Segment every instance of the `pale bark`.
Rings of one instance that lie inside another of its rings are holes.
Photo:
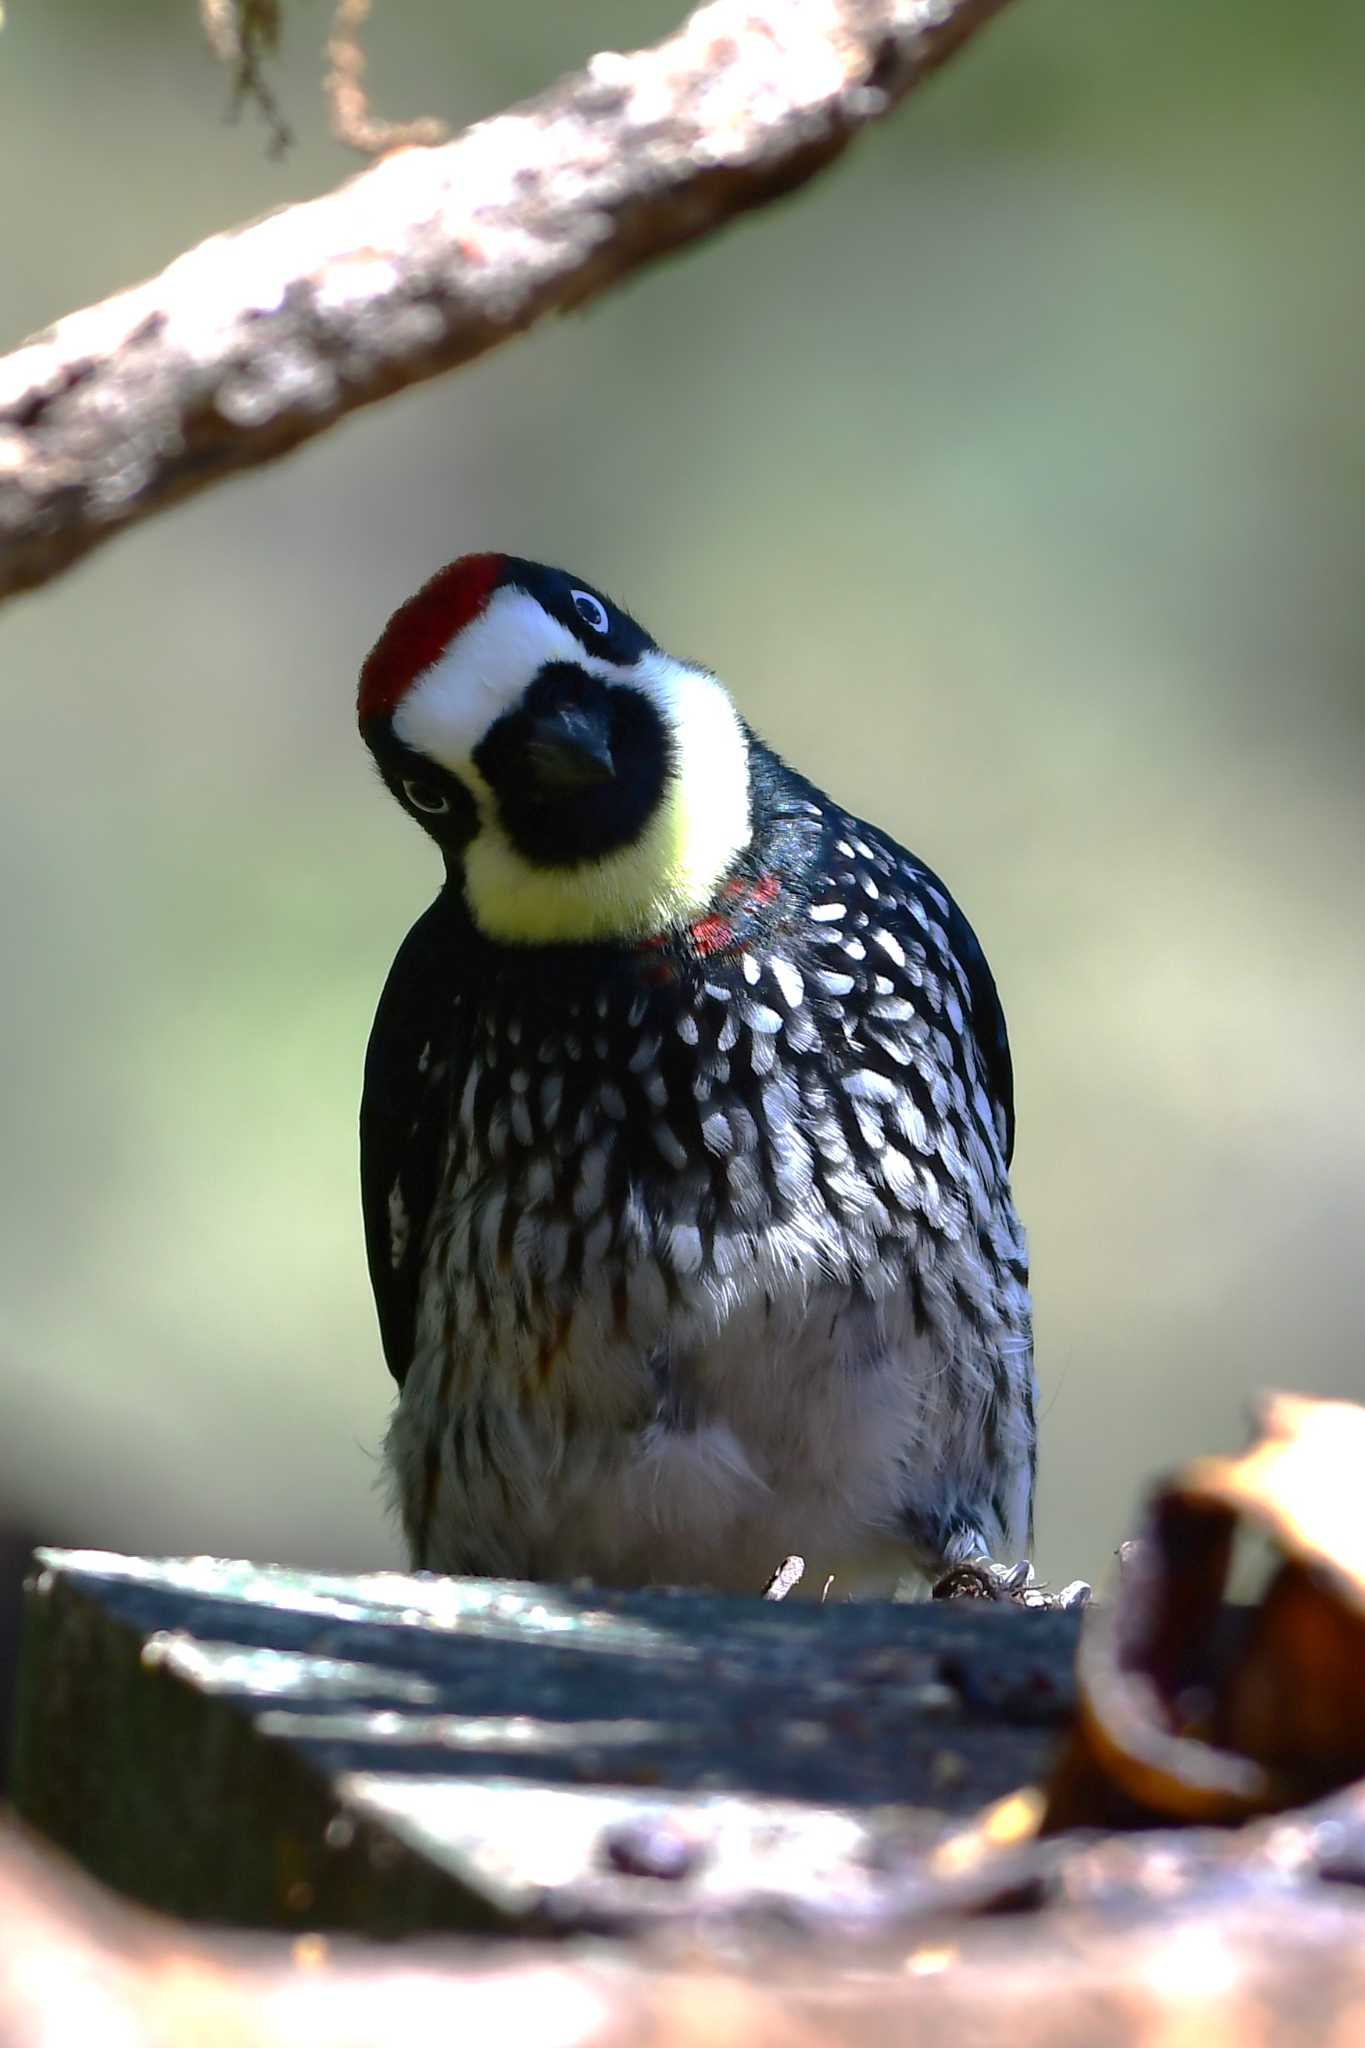
[[[478,356],[550,313],[580,306],[641,266],[794,189],[834,160],[864,126],[883,115],[1003,6],[1005,0],[711,0],[659,46],[627,55],[604,52],[547,92],[436,147],[400,149],[330,193],[203,242],[150,281],[64,319],[0,362],[0,598],[51,579],[105,538],[179,499],[320,435],[351,411]]]

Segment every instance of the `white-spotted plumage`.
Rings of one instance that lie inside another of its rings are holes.
[[[385,1453],[415,1563],[437,1569],[528,1576],[702,1582],[755,1590],[790,1550],[851,1583],[1013,1550],[1028,1533],[1033,1481],[1034,1405],[1025,1247],[1007,1182],[1012,1110],[1004,1024],[980,947],[940,883],[910,855],[806,785],[748,733],[713,676],[670,658],[600,595],[537,565],[484,556],[449,570],[395,618],[362,680],[361,721],[386,780],[446,854],[448,883],[396,961],[371,1044],[364,1117],[366,1212],[386,1351],[402,1389]]]

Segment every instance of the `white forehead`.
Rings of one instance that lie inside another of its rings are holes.
[[[580,640],[526,591],[509,586],[497,590],[481,614],[460,632],[440,658],[410,686],[393,714],[392,728],[399,739],[455,773],[467,767],[477,746],[496,720],[514,707],[544,664],[565,660],[607,680],[635,677],[639,671],[589,655]]]

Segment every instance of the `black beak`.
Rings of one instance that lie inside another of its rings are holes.
[[[605,710],[584,708],[570,704],[534,720],[525,748],[526,758],[536,781],[546,789],[563,790],[584,789],[611,781],[616,771],[610,744],[609,718]]]

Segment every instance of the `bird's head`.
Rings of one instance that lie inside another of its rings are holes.
[[[748,740],[727,692],[710,673],[668,656],[637,623],[582,579],[511,556],[479,553],[449,563],[393,614],[362,668],[358,703],[361,732],[394,796],[438,843],[480,929],[502,943],[540,944],[638,938],[679,928],[704,911],[751,836]]]

